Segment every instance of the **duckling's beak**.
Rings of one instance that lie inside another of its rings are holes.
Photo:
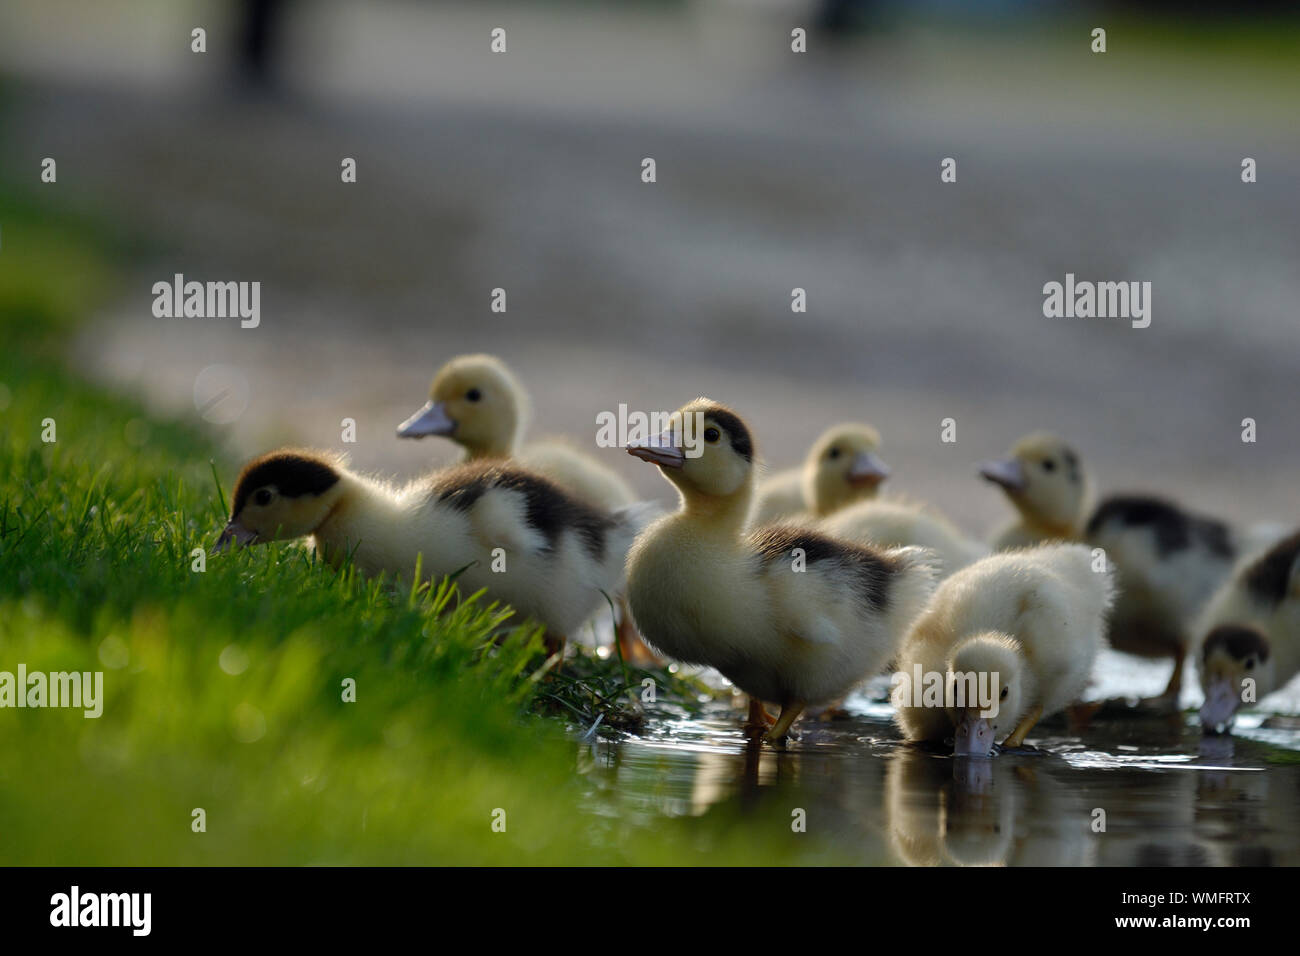
[[[642,443],[629,443],[626,447],[627,452],[636,457],[664,468],[682,468],[686,458],[684,450],[677,442],[673,432],[669,429],[655,438]]]
[[[992,460],[981,465],[979,470],[982,477],[999,485],[1008,491],[1015,492],[1023,491],[1027,483],[1023,467],[1017,459]]]
[[[1204,731],[1211,734],[1226,731],[1233,721],[1236,712],[1241,702],[1239,696],[1228,679],[1221,677],[1212,680],[1207,690],[1205,701],[1200,711],[1200,717]]]
[[[988,719],[967,712],[957,726],[954,736],[954,756],[977,757],[986,757],[992,754],[994,742],[994,731]]]
[[[430,435],[447,436],[454,433],[457,423],[449,416],[443,403],[430,400],[423,407],[397,427],[397,436],[407,438],[418,438]]]
[[[847,475],[850,484],[854,485],[877,486],[890,476],[891,471],[888,465],[872,452],[864,451],[857,454],[852,462]]]
[[[244,546],[251,544],[257,537],[257,533],[248,529],[232,518],[225,526],[211,552],[213,554],[221,553],[231,548],[232,542]]]
[[[991,762],[982,759],[962,757],[953,761],[953,778],[959,793],[973,795],[985,795],[991,793],[993,788],[993,771]]]

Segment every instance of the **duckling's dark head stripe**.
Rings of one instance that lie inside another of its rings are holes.
[[[280,495],[292,498],[322,494],[339,480],[339,474],[328,462],[316,457],[294,452],[274,452],[249,462],[242,471],[236,483],[231,517],[239,515],[254,491],[272,484]]]
[[[524,496],[527,523],[546,538],[548,548],[553,550],[564,531],[576,532],[593,558],[599,562],[604,558],[609,533],[616,523],[612,516],[570,495],[546,479],[519,469],[478,462],[465,464],[439,475],[433,489],[437,500],[461,511],[468,511],[488,490],[499,489],[517,492]]]
[[[1214,649],[1221,649],[1234,660],[1241,661],[1252,656],[1263,662],[1269,658],[1270,649],[1267,639],[1257,630],[1236,625],[1223,625],[1212,630],[1203,643],[1203,660],[1207,662]]]
[[[1080,462],[1077,454],[1070,447],[1064,447],[1062,451],[1062,456],[1066,466],[1068,478],[1072,483],[1079,483],[1081,480]]]
[[[714,405],[704,410],[704,414],[727,432],[733,450],[747,461],[752,461],[753,455],[753,442],[749,430],[740,417],[725,407],[718,405]]]
[[[761,566],[765,569],[776,561],[792,560],[795,548],[802,550],[808,568],[820,562],[834,562],[848,571],[858,597],[874,610],[884,611],[889,605],[889,588],[891,577],[898,569],[896,562],[869,549],[849,544],[799,527],[780,525],[762,528],[753,533],[750,540],[760,556]]]
[[[1289,588],[1291,570],[1300,554],[1300,531],[1277,543],[1245,570],[1243,582],[1252,595],[1275,606],[1285,598]]]
[[[1106,500],[1099,505],[1087,525],[1086,532],[1090,537],[1107,524],[1113,522],[1126,527],[1149,527],[1155,538],[1157,551],[1160,557],[1195,546],[1199,546],[1222,558],[1232,558],[1235,552],[1227,526],[1219,521],[1192,515],[1170,502],[1157,498],[1141,496],[1116,496]]]

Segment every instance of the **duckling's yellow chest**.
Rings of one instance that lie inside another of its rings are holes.
[[[628,560],[628,598],[639,630],[657,648],[676,659],[691,663],[716,663],[712,651],[719,643],[730,644],[754,625],[754,619],[766,617],[766,600],[754,571],[752,559],[737,546],[697,538],[671,526],[652,528],[635,543]]]

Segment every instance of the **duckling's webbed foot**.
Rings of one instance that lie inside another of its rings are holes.
[[[1184,665],[1184,655],[1175,656],[1174,668],[1165,690],[1158,696],[1143,699],[1138,702],[1138,707],[1145,710],[1160,712],[1177,711],[1179,703]]]
[[[749,700],[748,714],[744,728],[745,735],[749,737],[756,737],[765,735],[776,719],[767,713],[761,701],[751,696]]]
[[[567,644],[567,637],[563,635],[557,635],[548,630],[543,635],[543,643],[549,659],[555,656],[556,660],[554,671],[558,672],[562,667]]]
[[[1002,751],[1019,750],[1024,746],[1024,740],[1027,734],[1042,716],[1042,705],[1037,705],[1024,716],[1013,731],[1002,744]]]
[[[795,699],[789,699],[783,702],[781,712],[776,722],[768,732],[765,738],[770,742],[777,742],[786,736],[791,726],[806,706],[806,702]]]
[[[816,719],[822,721],[837,721],[850,719],[854,716],[844,705],[844,700],[840,699],[827,706],[816,715]]]
[[[999,755],[1027,756],[1040,755],[1047,753],[1034,745],[1027,744],[1022,744],[1014,747],[1004,743],[994,747],[994,754]]]
[[[623,658],[628,664],[638,667],[653,667],[661,662],[657,655],[645,644],[635,625],[625,598],[618,597],[619,617],[615,632],[615,638]]]
[[[1139,699],[1134,709],[1154,713],[1168,713],[1177,710],[1177,698],[1160,695],[1161,696]]]

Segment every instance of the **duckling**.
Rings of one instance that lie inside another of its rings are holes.
[[[899,499],[877,499],[860,502],[844,508],[817,524],[817,529],[836,538],[888,547],[917,546],[931,550],[937,558],[937,579],[940,580],[988,555],[989,548],[965,536],[946,517],[923,506]]]
[[[665,654],[683,662],[714,667],[750,697],[750,727],[761,725],[763,700],[780,704],[780,715],[766,739],[780,740],[806,705],[836,699],[889,660],[906,625],[921,608],[932,586],[930,569],[919,549],[886,550],[856,545],[793,526],[768,526],[745,534],[754,488],[754,444],[748,427],[734,411],[703,397],[674,412],[672,429],[650,443],[628,446],[629,454],[656,465],[679,493],[681,509],[654,522],[637,539],[628,557],[628,595],[636,622],[647,640]]]
[[[879,432],[869,425],[847,423],[834,426],[825,431],[813,445],[802,467],[776,473],[759,485],[752,522],[756,527],[784,520],[823,517],[853,502],[873,498],[890,473],[890,468],[876,454],[881,442]]]
[[[1149,496],[1113,496],[1101,502],[1083,530],[1087,543],[1105,551],[1108,563],[1114,566],[1120,591],[1110,623],[1109,642],[1116,650],[1148,658],[1172,657],[1174,666],[1168,683],[1161,695],[1142,701],[1145,707],[1176,709],[1180,696],[1186,656],[1197,635],[1196,623],[1210,596],[1228,577],[1240,551],[1235,534],[1224,522],[1191,513],[1169,501]]]
[[[1077,538],[1088,494],[1088,481],[1077,453],[1062,440],[1048,433],[1038,432],[1023,438],[1014,445],[1008,458],[983,463],[980,467],[981,476],[1001,487],[1017,510],[1018,517],[994,536],[993,550],[1005,550],[1052,540],[1071,540]]]
[[[1247,680],[1254,680],[1252,702],[1286,685],[1300,670],[1300,530],[1274,545],[1265,554],[1243,561],[1207,605],[1201,628],[1204,635],[1199,647],[1200,681],[1205,700],[1199,714],[1204,728],[1211,732],[1230,725],[1242,703]]]
[[[634,509],[612,512],[594,508],[531,471],[493,461],[465,463],[398,487],[350,471],[341,460],[324,453],[284,448],[248,462],[236,482],[230,518],[215,548],[309,537],[317,553],[335,568],[350,559],[362,573],[411,576],[421,555],[422,576],[433,580],[462,571],[458,581],[469,594],[480,589],[544,624],[554,646],[602,605],[602,589],[612,593],[619,585],[624,558],[638,528]]]
[[[447,437],[465,449],[467,461],[486,459],[516,459],[525,467],[541,474],[572,494],[607,510],[632,504],[636,497],[626,481],[595,459],[564,442],[549,440],[520,447],[522,432],[532,406],[528,394],[511,369],[497,357],[485,354],[460,355],[446,363],[436,374],[431,385],[429,401],[396,429],[400,438],[420,438],[430,435]]]
[[[1082,518],[1088,495],[1088,481],[1078,455],[1061,439],[1041,432],[1018,441],[1009,459],[987,463],[981,469],[981,475],[1003,487],[1021,516],[995,538],[996,550],[1049,539],[1080,540],[1103,549],[1117,574],[1118,594],[1108,637],[1114,649],[1144,657],[1171,657],[1175,663],[1165,691],[1141,704],[1160,709],[1176,707],[1181,689],[1186,653],[1195,636],[1194,623],[1207,598],[1227,576],[1239,551],[1237,536],[1221,521],[1192,514],[1164,499],[1140,495],[1113,495],[1100,503],[1085,523]]]
[[[899,723],[908,741],[939,741],[954,735],[954,755],[981,756],[990,754],[999,736],[1005,748],[1019,748],[1037,721],[1074,703],[1086,687],[1094,661],[1104,642],[1105,618],[1113,602],[1114,586],[1110,571],[1094,571],[1091,552],[1080,544],[1050,544],[991,555],[952,575],[938,587],[922,615],[913,624],[903,643],[893,697]],[[928,698],[910,683],[931,674],[943,675],[944,702]]]
[[[451,359],[434,375],[428,402],[397,428],[398,437],[419,438],[429,435],[445,436],[465,448],[466,460],[511,459],[547,478],[567,492],[599,508],[609,510],[631,506],[636,498],[629,484],[604,465],[565,442],[553,439],[520,447],[521,436],[531,407],[530,397],[512,370],[500,358],[485,354],[469,354]],[[640,665],[653,662],[634,629],[621,592],[614,599],[619,608],[615,638],[624,656]]]

